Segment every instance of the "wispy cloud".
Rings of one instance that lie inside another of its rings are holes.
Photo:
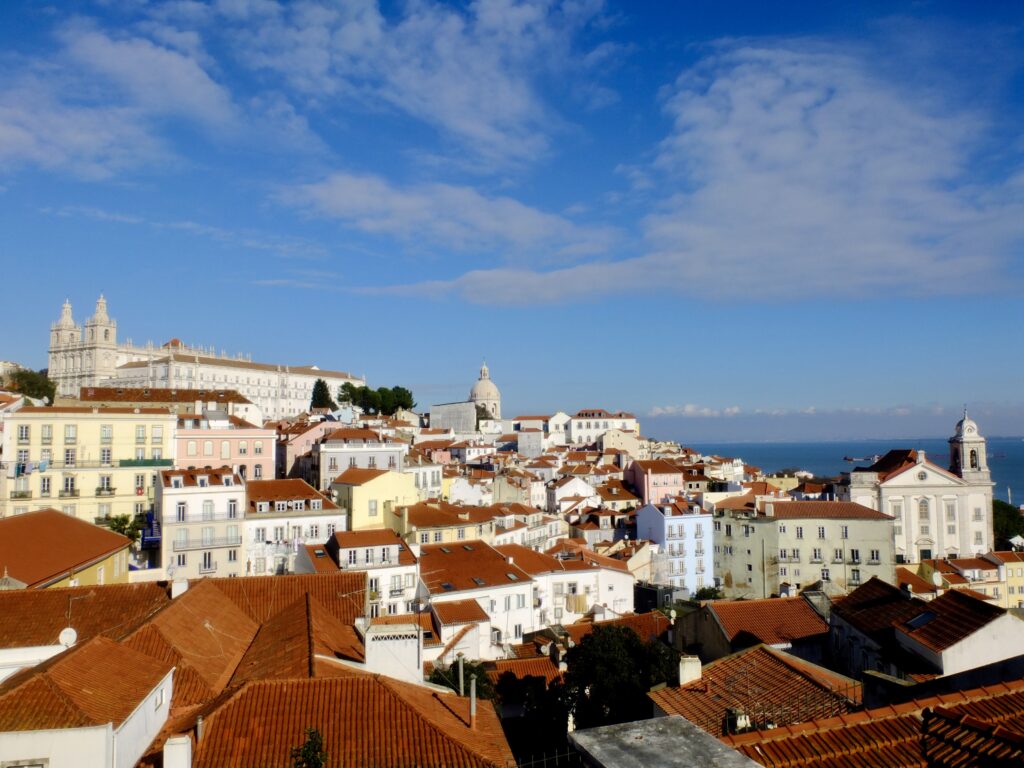
[[[730,417],[738,415],[742,412],[739,406],[731,406],[723,408],[713,408],[689,403],[676,405],[656,406],[651,409],[648,415],[652,417],[667,416],[676,416],[692,418],[709,418]]]
[[[221,3],[218,7],[237,23],[229,31],[239,58],[251,67],[276,73],[315,104],[344,101],[371,109],[395,109],[433,127],[462,150],[450,155],[464,159],[467,149],[476,161],[490,166],[534,160],[548,151],[551,134],[563,120],[542,93],[545,76],[587,75],[580,84],[580,97],[596,107],[614,102],[616,95],[594,81],[592,75],[624,50],[608,43],[589,50],[576,51],[576,35],[602,15],[601,0],[560,5],[542,1],[480,0],[463,10],[432,2],[416,2],[386,15],[375,1],[345,3]]]
[[[103,222],[150,227],[156,230],[168,230],[181,232],[232,247],[273,253],[291,258],[320,259],[327,255],[327,249],[318,244],[301,239],[250,230],[236,230],[188,220],[161,221],[116,211],[111,211],[93,206],[70,205],[57,208],[42,208],[42,213],[65,218],[85,218]],[[301,270],[307,279],[335,274],[314,270]]]
[[[578,225],[560,215],[544,212],[509,197],[483,195],[472,187],[436,183],[399,187],[378,176],[337,172],[321,181],[286,190],[281,196],[283,200],[320,214],[336,218],[357,230],[421,243],[428,242],[457,250],[507,254],[525,260],[566,262],[607,251],[616,239],[616,232],[608,227],[589,227]]]
[[[780,294],[857,298],[869,293],[934,295],[997,290],[1024,237],[1024,175],[1012,167],[1003,178],[982,178],[973,170],[972,159],[986,148],[986,117],[931,96],[920,98],[900,84],[874,74],[863,51],[826,50],[803,41],[769,47],[723,44],[664,90],[664,109],[674,123],[649,167],[620,166],[635,187],[655,184],[661,199],[641,223],[646,253],[636,258],[594,261],[563,269],[509,273],[507,269],[475,270],[455,279],[400,287],[398,291],[487,297],[487,301],[557,301],[638,290],[710,297],[751,297],[765,300]]]

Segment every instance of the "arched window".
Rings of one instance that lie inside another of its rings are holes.
[[[104,341],[109,341],[109,329],[105,329],[104,332]]]
[[[971,469],[978,469],[979,465],[978,460],[978,454],[977,450],[973,449],[970,452],[970,465]]]
[[[930,507],[928,499],[922,498],[919,502],[919,516],[924,519],[928,519],[930,512]]]

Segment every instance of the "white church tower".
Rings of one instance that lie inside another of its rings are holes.
[[[469,401],[484,408],[492,419],[501,419],[501,397],[499,389],[490,378],[488,366],[484,363],[481,367],[479,379],[472,387],[469,397]]]
[[[965,407],[963,417],[956,425],[954,436],[949,439],[950,451],[950,471],[959,476],[969,483],[986,484],[992,482],[987,462],[986,441],[980,434],[976,423],[969,418]]]

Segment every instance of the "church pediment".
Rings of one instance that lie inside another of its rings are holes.
[[[890,475],[881,485],[886,486],[908,486],[933,487],[937,486],[960,487],[968,485],[963,479],[940,467],[927,461],[921,464],[910,465]]]

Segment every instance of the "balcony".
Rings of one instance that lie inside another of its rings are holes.
[[[18,436],[17,439],[17,444],[20,445],[26,445],[30,443],[30,439],[27,437]]]
[[[211,563],[207,565],[200,564],[199,569],[200,574],[209,574],[216,573],[217,569],[217,563]]]
[[[184,551],[234,546],[239,546],[242,542],[241,536],[224,536],[194,540],[174,540],[172,545],[173,551],[179,552]]]
[[[877,566],[881,564],[879,559],[868,559],[867,561],[867,565],[872,566]]]
[[[174,465],[172,459],[154,458],[149,459],[123,459],[118,462],[118,466],[123,467],[170,467]]]
[[[43,435],[40,442],[44,445],[52,445],[52,435]]]
[[[103,516],[99,516],[94,518],[95,525],[107,527],[109,525],[111,518],[108,514]]]
[[[32,491],[26,490],[16,490],[11,492],[9,497],[13,500],[24,500],[32,498]]]
[[[218,513],[207,514],[199,513],[195,514],[177,515],[165,521],[166,526],[175,523],[200,523],[214,521],[218,521],[237,520],[241,518],[241,514],[226,512],[216,512]]]
[[[389,590],[389,598],[398,598],[403,596],[405,592],[405,587],[401,588],[394,588]]]
[[[110,487],[100,486],[95,489],[95,495],[98,497],[107,497],[114,496],[116,492],[116,488]]]
[[[809,560],[811,564],[821,564],[824,562],[823,558],[819,557],[813,557]]]
[[[855,556],[852,556],[848,558],[848,563],[854,565],[858,565],[861,563],[861,559],[859,556],[853,557]]]
[[[58,495],[59,498],[75,498],[79,497],[80,493],[78,489],[71,488],[73,489],[63,489],[59,490]]]

